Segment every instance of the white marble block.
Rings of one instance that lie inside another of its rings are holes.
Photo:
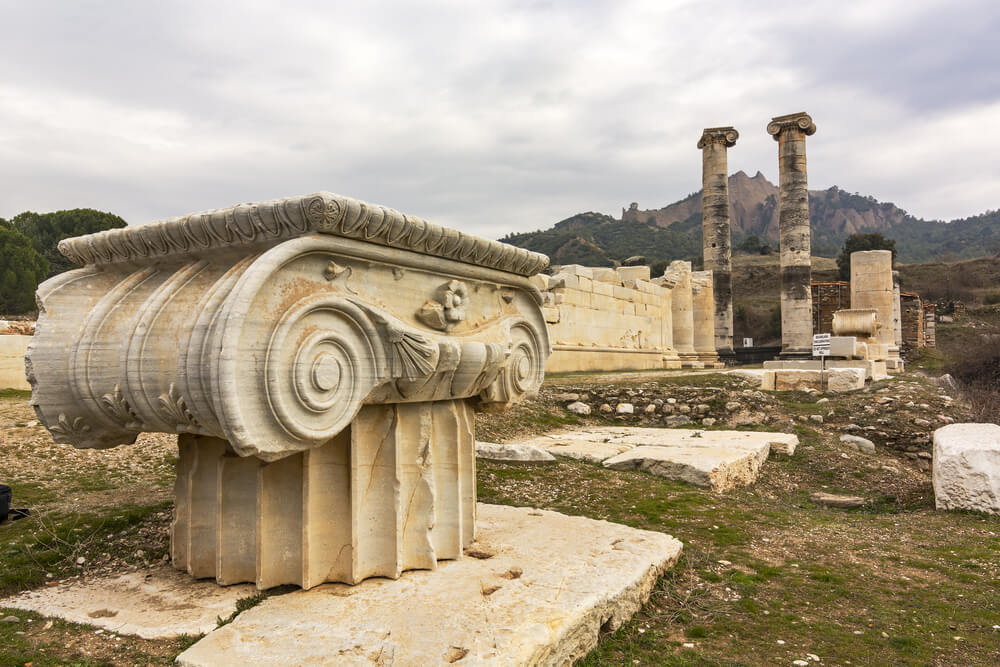
[[[933,482],[936,507],[940,509],[956,509],[973,510],[993,514],[1000,514],[1000,425],[964,423],[944,426],[933,433]]]
[[[38,287],[39,321],[26,361],[34,408],[57,442],[100,448],[132,443],[141,431],[181,433],[172,549],[175,567],[225,583],[254,581],[261,587],[293,582],[305,588],[327,581],[356,582],[368,576],[397,576],[406,568],[433,568],[437,558],[455,558],[472,538],[475,506],[473,408],[500,409],[538,391],[550,350],[540,292],[530,279],[548,264],[546,256],[464,234],[392,210],[324,192],[306,196],[237,206],[61,241],[59,251],[84,267],[55,277]]]

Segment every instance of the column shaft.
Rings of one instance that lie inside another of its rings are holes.
[[[778,142],[780,180],[779,187],[779,233],[781,282],[782,356],[811,356],[812,332],[811,265],[811,243],[805,136],[815,133],[815,126],[809,116],[803,113],[773,118],[767,129]]]
[[[706,128],[697,146],[702,149],[703,171],[702,213],[703,219],[703,251],[704,269],[713,271],[714,315],[714,346],[720,356],[734,358],[733,328],[731,234],[730,206],[728,188],[727,148],[734,145],[739,133],[732,127],[716,128]]]

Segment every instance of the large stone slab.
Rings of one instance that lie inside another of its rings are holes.
[[[520,443],[544,449],[555,455],[595,462],[601,462],[637,446],[682,447],[693,447],[702,446],[750,449],[759,453],[764,444],[772,451],[789,455],[794,454],[799,440],[795,434],[749,431],[722,431],[694,429],[676,429],[610,426],[589,428],[550,434],[529,439]],[[765,448],[763,458],[768,457]]]
[[[436,571],[410,571],[397,580],[371,579],[352,587],[334,583],[269,599],[203,639],[178,657],[179,665],[371,665],[418,666],[454,663],[492,665],[566,665],[580,658],[595,646],[601,629],[615,629],[633,615],[648,597],[658,577],[677,561],[682,543],[667,535],[554,512],[480,504],[476,551],[491,556],[439,563]]]
[[[759,454],[749,449],[721,447],[672,447],[638,446],[603,462],[604,467],[619,470],[642,470],[663,478],[687,483],[717,492],[725,492],[737,487],[749,485],[756,481],[762,461]]]
[[[993,424],[951,424],[934,431],[933,480],[936,508],[941,509],[961,509],[1000,514],[1000,426]]]
[[[257,591],[253,585],[220,586],[212,582],[195,580],[167,565],[122,575],[67,583],[22,594],[0,601],[0,606],[28,610],[78,623],[88,624],[121,634],[137,635],[149,639],[167,638],[182,635],[199,635],[216,629],[218,617],[226,618],[235,611],[238,599],[255,595]]]

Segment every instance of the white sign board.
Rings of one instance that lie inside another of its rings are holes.
[[[813,347],[812,356],[829,356],[831,351],[831,334],[826,333],[824,334],[814,334],[812,343]]]
[[[743,347],[752,347],[753,345],[753,338],[743,338]]]

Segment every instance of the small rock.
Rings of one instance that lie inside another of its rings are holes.
[[[654,414],[657,410],[657,406],[654,404],[650,403],[644,408],[644,412],[648,415]]]
[[[581,415],[591,415],[591,409],[589,405],[579,401],[571,403],[565,408],[574,414]]]
[[[663,419],[664,423],[669,426],[674,426],[685,425],[691,423],[691,419],[685,415],[671,415]]]
[[[711,406],[704,404],[698,404],[695,408],[697,414],[702,415],[707,414],[711,411]]]
[[[840,436],[840,442],[856,450],[863,451],[869,454],[873,454],[876,453],[876,446],[872,441],[859,436],[845,434]]]
[[[805,660],[797,659],[798,660],[794,660],[792,664],[798,667],[807,666],[809,665],[809,662]]]
[[[917,453],[917,456],[922,459],[932,460],[933,457],[931,453],[926,451],[921,451]]]
[[[740,403],[735,401],[726,402],[725,409],[730,412],[736,411],[740,409],[741,405]]]
[[[630,403],[619,403],[616,408],[616,414],[622,415],[623,414],[634,414],[634,406]]]
[[[76,559],[76,564],[78,565],[82,565],[86,563],[86,558],[81,556]]]
[[[931,422],[928,420],[920,418],[915,418],[913,421],[914,424],[918,426],[926,427],[931,425]]]
[[[894,474],[899,474],[899,470],[892,466],[884,465],[880,467],[881,470]]]
[[[685,415],[690,413],[691,411],[691,407],[685,404],[678,406],[678,412]]]
[[[831,400],[829,398],[825,398],[825,397],[816,401],[817,404],[822,404],[827,403]]]
[[[607,403],[603,403],[599,408],[599,412],[607,414],[613,412],[613,408]]]
[[[822,492],[813,492],[809,497],[812,502],[830,507],[847,508],[854,508],[863,506],[867,501],[861,497],[833,494]]]
[[[856,424],[852,423],[850,423],[844,427],[844,430],[849,431],[859,430],[861,427]]]
[[[20,618],[12,615],[1,618],[0,622],[5,623],[20,623]]]
[[[668,398],[667,397],[666,402],[671,405],[675,405],[677,402],[678,401],[674,398]]]
[[[945,424],[951,424],[955,421],[953,418],[940,414],[935,417],[942,423]]]
[[[810,415],[809,419],[814,422],[816,423],[820,423],[820,424],[824,423],[824,417],[821,415]]]
[[[702,421],[703,425],[707,426],[711,426],[715,425],[716,421],[716,419],[709,417],[702,419]]]
[[[563,402],[572,402],[580,400],[580,395],[577,393],[556,393],[553,397],[556,401]]]

